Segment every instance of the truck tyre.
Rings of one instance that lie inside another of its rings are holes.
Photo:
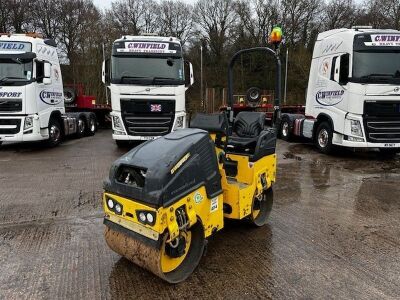
[[[59,121],[55,118],[51,118],[49,122],[48,131],[49,129],[49,137],[47,141],[47,145],[50,147],[54,147],[58,145],[61,142],[63,134],[62,133],[62,129]]]
[[[289,141],[291,139],[290,124],[288,119],[287,118],[283,118],[285,119],[282,119],[280,127],[280,136],[282,140]]]
[[[67,87],[66,86],[63,90],[64,94],[64,100],[65,104],[71,104],[75,102],[76,98],[76,92],[73,88]]]
[[[85,134],[87,130],[87,125],[86,118],[82,115],[80,115],[77,120],[77,128],[76,137],[79,138],[83,137]]]
[[[246,100],[247,100],[249,104],[255,105],[256,104],[260,101],[261,95],[261,89],[260,89],[256,87],[252,87],[248,89],[246,93]]]
[[[317,147],[321,153],[327,154],[331,153],[331,152],[333,148],[332,141],[333,135],[333,131],[329,123],[327,122],[322,122],[317,128],[317,130],[315,136],[315,143]]]
[[[88,123],[86,129],[86,134],[87,136],[91,136],[95,135],[95,134],[97,130],[97,120],[95,114],[90,114],[88,121]]]

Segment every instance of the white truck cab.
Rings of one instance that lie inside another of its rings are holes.
[[[93,116],[87,113],[66,115],[64,105],[63,84],[56,44],[53,40],[45,39],[36,34],[0,34],[0,142],[18,142],[47,140],[51,146],[57,145],[64,135],[75,134],[83,134],[89,131]],[[82,124],[81,120],[87,122]]]
[[[115,40],[112,47],[111,60],[103,63],[103,82],[108,85],[111,94],[113,138],[119,146],[129,141],[136,141],[152,139],[166,134],[177,129],[184,128],[186,124],[185,93],[189,86],[193,84],[193,71],[190,63],[187,77],[185,79],[185,63],[183,57],[181,43],[177,38],[171,37],[149,36],[127,36]]]
[[[313,139],[320,150],[327,153],[332,150],[332,145],[355,148],[378,148],[383,151],[387,150],[395,152],[400,150],[400,32],[394,30],[374,29],[366,27],[358,27],[350,29],[336,29],[320,33],[315,44],[312,60],[307,93],[305,116],[282,114],[281,136],[285,137],[291,134]]]

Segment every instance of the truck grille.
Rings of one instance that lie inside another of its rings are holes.
[[[173,121],[173,116],[163,116],[155,117],[150,115],[146,116],[143,115],[139,116],[135,116],[125,115],[125,125],[130,135],[147,136],[153,135],[158,136],[164,135],[170,132],[171,125]]]
[[[22,99],[0,99],[0,112],[21,112],[22,110]]]
[[[366,133],[366,137],[368,142],[379,143],[400,143],[400,102],[380,102],[365,102],[364,111],[364,125]]]
[[[16,134],[20,132],[21,123],[21,119],[0,119],[0,135],[7,135],[7,134],[11,135]]]
[[[154,100],[121,100],[121,112],[123,121],[126,129],[129,135],[138,136],[161,136],[171,132],[174,120],[175,112],[175,102],[167,100],[160,101]],[[152,112],[152,106],[155,111]]]

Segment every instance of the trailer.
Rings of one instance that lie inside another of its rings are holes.
[[[64,100],[66,112],[91,112],[95,114],[97,122],[100,127],[107,128],[111,128],[111,119],[110,115],[111,111],[111,104],[99,104],[95,95],[85,95],[85,87],[82,83],[78,83],[74,84],[64,84],[63,93],[64,91]]]
[[[63,83],[57,49],[56,41],[49,39],[44,39],[37,33],[20,34],[0,33],[0,143],[9,142],[44,141],[50,146],[57,146],[65,136],[83,137],[89,135],[94,135],[97,129],[96,115],[92,112],[79,111],[66,113],[64,102]]]
[[[248,89],[246,93],[242,94],[238,94],[233,96],[233,100],[234,102],[231,108],[235,117],[240,112],[246,111],[265,112],[265,124],[269,126],[272,124],[273,120],[272,120],[274,113],[274,106],[272,102],[275,97],[273,92],[269,91],[263,91],[257,87],[253,87]],[[301,104],[295,104],[293,105],[281,105],[280,108],[281,114],[289,114],[304,115],[305,111],[305,106]],[[220,111],[224,111],[228,108],[225,104],[220,107]]]

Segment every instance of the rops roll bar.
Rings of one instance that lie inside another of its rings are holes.
[[[239,56],[245,53],[258,52],[264,52],[274,57],[275,61],[276,68],[275,91],[274,107],[273,126],[275,127],[280,117],[281,90],[281,62],[279,57],[277,53],[273,50],[267,47],[257,47],[253,48],[243,49],[234,54],[231,59],[228,68],[228,105],[227,110],[229,117],[229,121],[231,125],[233,122],[233,109],[232,111],[233,103],[233,68],[236,61]]]

